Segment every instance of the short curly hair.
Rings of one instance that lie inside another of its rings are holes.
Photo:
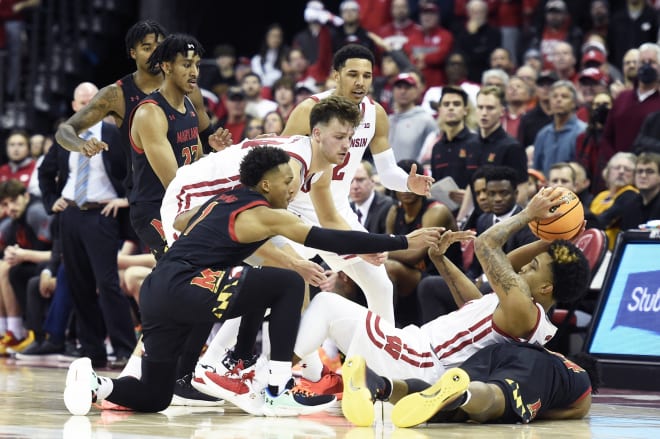
[[[375,64],[375,57],[372,51],[368,48],[359,44],[347,44],[336,52],[333,58],[333,69],[338,72],[345,66],[348,59],[364,59],[370,62],[372,66]]]
[[[257,147],[251,149],[242,160],[239,168],[240,182],[245,186],[252,188],[257,186],[267,172],[289,161],[289,155],[282,149],[270,146],[263,146]]]
[[[551,243],[548,252],[552,259],[553,287],[553,296],[556,301],[563,303],[571,303],[581,299],[587,291],[590,281],[590,270],[588,262],[582,251],[571,242],[564,240],[556,240]]]

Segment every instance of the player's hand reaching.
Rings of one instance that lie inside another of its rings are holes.
[[[94,137],[92,137],[84,141],[80,148],[80,153],[88,157],[91,157],[103,151],[108,151],[108,144]]]
[[[303,278],[305,282],[313,286],[318,287],[322,283],[326,281],[326,275],[324,269],[318,264],[314,262],[308,260],[302,259],[298,259],[293,262],[294,266],[293,269]]]
[[[430,227],[418,229],[406,235],[408,242],[408,249],[417,249],[430,247],[431,248],[437,248],[441,235],[445,231],[445,227]]]
[[[221,151],[228,147],[232,145],[232,136],[229,130],[219,127],[214,133],[209,136],[208,143],[216,152]]]
[[[431,186],[434,181],[432,177],[423,175],[421,174],[417,174],[417,168],[416,164],[413,164],[410,171],[407,182],[408,189],[412,192],[424,196],[430,196],[430,190]]]
[[[558,187],[555,188],[547,187],[542,189],[530,200],[525,209],[531,219],[537,220],[554,218],[562,215],[562,212],[552,208],[565,202],[562,199],[566,190]]]
[[[463,231],[454,231],[448,230],[443,233],[437,246],[438,247],[430,247],[428,253],[431,258],[443,256],[447,250],[449,246],[457,242],[463,241],[474,240],[476,236],[476,232],[471,230]]]

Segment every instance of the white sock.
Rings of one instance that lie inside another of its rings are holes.
[[[23,321],[22,317],[14,316],[7,317],[8,325],[8,330],[12,331],[12,332],[18,340],[25,338],[25,330],[23,325]]]
[[[292,363],[285,361],[276,361],[270,360],[268,364],[269,372],[268,385],[277,387],[279,395],[285,389],[286,385],[291,378],[291,371]]]
[[[97,376],[99,386],[97,390],[97,401],[103,400],[109,396],[112,392],[114,387],[113,382],[110,378],[107,377]]]
[[[4,335],[6,332],[8,328],[8,320],[6,316],[0,316],[0,336]]]
[[[314,351],[313,353],[309,355],[302,359],[302,376],[306,379],[310,381],[317,382],[321,379],[323,367],[323,364],[318,354],[318,351]]]
[[[328,338],[328,339],[324,340],[322,347],[327,357],[331,359],[337,357],[339,353],[337,346],[333,340]]]
[[[131,355],[129,358],[127,363],[124,368],[118,376],[119,378],[127,376],[131,376],[140,379],[141,377],[141,373],[142,357],[137,355]]]
[[[271,345],[270,342],[269,325],[269,321],[264,321],[262,325],[262,345],[261,354],[266,358],[270,358],[270,349]]]
[[[224,357],[226,350],[235,345],[239,326],[240,326],[240,318],[235,318],[225,321],[222,325],[211,342],[208,346],[206,351],[199,361],[204,364],[214,365],[220,362]]]

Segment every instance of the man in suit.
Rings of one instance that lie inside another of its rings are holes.
[[[356,213],[361,224],[371,233],[385,233],[385,222],[389,209],[394,203],[393,199],[376,191],[373,179],[374,173],[374,169],[370,162],[366,161],[361,161],[362,166],[358,167],[354,177],[351,182],[349,197],[351,198],[350,206]]]
[[[476,231],[478,236],[492,226],[522,211],[522,207],[516,203],[517,195],[518,175],[515,169],[505,166],[493,166],[485,171],[487,194],[490,202],[491,212],[482,214],[477,220]],[[505,254],[528,243],[539,240],[527,226],[514,233],[509,237],[503,247]],[[466,274],[473,279],[477,279],[482,275],[483,271],[478,259],[474,258],[473,262]]]
[[[119,130],[113,125],[100,121],[81,135],[84,139],[94,137],[111,146],[99,155],[89,157],[77,152],[70,152],[57,144],[47,154],[39,170],[40,187],[47,210],[60,216],[60,229],[64,267],[69,283],[78,324],[78,337],[84,356],[90,357],[96,366],[106,366],[107,360],[104,342],[107,329],[117,360],[114,366],[121,367],[129,357],[136,342],[128,300],[120,289],[118,276],[117,255],[121,239],[120,217],[128,218],[128,204],[122,182],[127,172],[125,156],[118,144],[121,140]],[[93,83],[85,82],[76,86],[72,107],[76,112],[86,105],[99,90]]]

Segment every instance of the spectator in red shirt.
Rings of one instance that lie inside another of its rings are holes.
[[[568,14],[566,4],[563,0],[549,0],[545,6],[545,21],[544,26],[537,30],[535,38],[531,42],[530,47],[538,47],[543,55],[544,63],[544,69],[548,69],[553,67],[553,55],[556,51],[556,46],[562,42],[567,42],[572,46],[574,56],[579,53],[583,38],[581,30],[571,24],[571,16]],[[560,76],[561,79],[568,79],[564,77]]]
[[[440,19],[438,6],[434,3],[426,2],[420,5],[420,21],[422,32],[411,36],[407,46],[411,54],[411,58],[417,67],[423,74],[427,87],[444,85],[446,81],[444,75],[444,65],[447,58],[453,47],[453,37],[451,33],[439,25]]]
[[[238,141],[242,140],[246,125],[250,118],[246,113],[247,98],[243,89],[239,86],[231,86],[226,93],[225,104],[227,111],[227,116],[219,121],[220,126],[224,127],[231,132],[232,138]]]
[[[410,18],[410,13],[407,0],[392,0],[391,9],[392,21],[379,29],[377,33],[382,39],[388,50],[397,50],[406,49],[411,38],[418,40],[422,38],[422,32],[421,27]]]
[[[576,114],[579,119],[585,122],[589,122],[590,110],[592,108],[592,104],[596,95],[602,93],[607,92],[607,83],[606,78],[600,70],[594,67],[590,67],[584,69],[579,76],[577,88],[582,97],[582,102],[577,111]]]
[[[356,0],[360,7],[359,19],[363,27],[370,32],[376,32],[381,28],[392,20],[391,9],[391,4],[392,0]]]
[[[27,187],[37,162],[30,156],[29,138],[26,132],[20,131],[12,131],[6,141],[6,153],[9,160],[7,164],[0,166],[0,182],[4,182],[14,178],[19,181],[26,187]]]

